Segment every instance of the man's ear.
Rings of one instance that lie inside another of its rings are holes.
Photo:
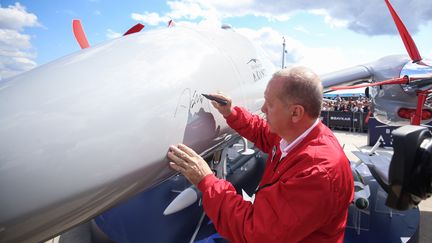
[[[297,123],[301,121],[302,120],[304,115],[305,115],[305,111],[303,106],[299,105],[295,105],[295,106],[292,113],[292,118],[291,118],[293,123]]]

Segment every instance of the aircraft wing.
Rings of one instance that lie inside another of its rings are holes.
[[[321,79],[323,87],[324,87],[324,91],[329,91],[330,88],[334,86],[347,85],[351,85],[362,81],[366,81],[370,79],[373,74],[371,72],[366,66],[358,65],[360,66],[356,66],[333,72],[327,74],[321,75]]]
[[[389,152],[379,151],[381,152],[376,152],[371,154],[367,152],[357,151],[352,151],[352,153],[358,157],[361,161],[367,165],[372,174],[379,183],[383,188],[383,189],[387,191],[389,183],[389,168],[391,160],[393,154]]]
[[[334,86],[345,86],[357,84],[361,82],[364,82],[380,80],[385,80],[400,76],[401,71],[405,65],[409,62],[410,58],[406,55],[393,55],[384,57],[374,62],[364,64],[355,66],[337,71],[321,75],[321,79],[325,92],[330,91],[330,88]]]

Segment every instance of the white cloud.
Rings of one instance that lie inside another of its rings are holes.
[[[161,25],[166,25],[169,20],[175,20],[176,25],[185,26],[195,26],[220,27],[223,12],[221,12],[216,9],[211,5],[204,1],[203,2],[195,0],[183,0],[181,1],[168,1],[167,3],[170,9],[170,11],[162,15],[162,16],[155,12],[145,12],[142,14],[132,13],[132,19],[139,21],[152,26]]]
[[[116,32],[110,29],[107,29],[106,37],[110,39],[118,38],[118,37],[122,36],[122,33]]]
[[[24,6],[19,3],[15,3],[15,5],[10,5],[6,8],[0,7],[0,29],[11,29],[21,31],[25,27],[32,27],[40,25],[37,21],[37,16],[31,13],[27,12]]]
[[[332,27],[345,28],[348,26],[349,22],[346,20],[335,18],[330,15],[325,9],[315,9],[308,11],[309,13],[321,16],[324,18],[324,22],[328,24],[328,25]]]
[[[342,0],[300,1],[272,0],[265,1],[251,0],[241,0],[237,1],[223,0],[180,0],[167,2],[171,10],[166,16],[178,20],[182,19],[193,20],[200,17],[205,18],[209,14],[217,16],[218,18],[233,17],[239,17],[247,15],[256,16],[262,16],[271,21],[285,21],[289,19],[290,15],[300,11],[306,11],[322,16],[325,22],[331,26],[347,28],[359,33],[370,35],[395,34],[397,33],[384,1],[370,0],[354,0],[350,1]],[[409,3],[403,0],[391,0],[392,4],[410,31],[414,34],[418,31],[420,26],[431,22],[432,18],[432,5],[429,0],[411,0]]]
[[[338,4],[333,3],[330,5],[340,5],[339,9],[334,6],[326,9],[324,3],[292,2],[288,5],[286,1],[266,1],[265,3],[251,0],[234,1],[222,0],[224,1],[210,0],[181,0],[167,2],[170,10],[163,14],[145,12],[144,14],[134,14],[133,19],[142,21],[146,24],[158,25],[172,18],[176,21],[176,25],[181,26],[197,26],[220,27],[224,18],[238,16],[251,15],[267,17],[269,21],[287,20],[294,11],[304,10],[312,14],[322,16],[325,22],[331,26],[336,28],[349,27],[351,23],[345,18],[343,14],[337,14],[339,10],[344,9],[349,5],[341,0],[337,0]],[[307,46],[300,41],[289,36],[285,36],[286,42],[286,52],[285,66],[302,65],[310,67],[318,73],[323,73],[358,64],[353,62],[362,59],[354,52],[348,53],[337,47],[315,47]],[[256,30],[245,28],[236,28],[235,30],[251,39],[254,42],[262,46],[264,50],[268,53],[271,60],[277,67],[281,67],[282,55],[282,39],[285,35],[269,27]],[[305,33],[310,33],[308,30],[301,26],[294,28]]]
[[[286,49],[285,66],[303,65],[308,67],[319,73],[326,73],[330,71],[336,70],[341,68],[340,64],[345,63],[345,67],[354,65],[354,63],[347,61],[345,57],[345,53],[340,49],[336,48],[319,48],[306,46],[299,41],[293,38],[285,36],[286,44]],[[256,43],[263,47],[264,50],[268,53],[271,60],[277,67],[281,67],[282,57],[282,52],[283,34],[271,28],[267,27],[256,30],[245,28],[236,29],[237,32],[244,35]]]
[[[7,29],[0,29],[0,45],[1,49],[27,49],[31,47],[30,39],[29,35],[22,34],[15,30]]]
[[[298,26],[294,27],[294,30],[301,32],[305,34],[306,34],[310,35],[311,33],[309,30],[302,26]]]
[[[152,13],[146,12],[142,14],[134,13],[131,14],[132,19],[143,22],[145,25],[149,25],[154,26],[158,25],[162,23],[167,23],[168,20],[169,22],[169,18],[167,17],[161,16],[157,13],[153,12]]]
[[[213,5],[213,6],[225,9],[231,9],[236,10],[234,9],[244,8],[249,6],[253,4],[255,2],[252,0],[238,0],[234,1],[230,0],[206,0],[208,1],[203,1],[201,2],[206,2],[209,4]]]
[[[269,27],[265,27],[257,30],[247,28],[243,28],[235,29],[235,31],[247,37],[255,43],[261,46],[268,54],[271,61],[277,66],[281,66],[282,50],[282,39],[283,35],[279,32]]]
[[[204,3],[200,3],[199,1],[191,0],[185,0],[183,1],[168,1],[167,3],[171,10],[170,12],[166,14],[166,16],[170,16],[174,19],[179,19],[183,18],[188,19],[196,19],[200,17],[206,16],[206,12],[213,11],[209,6]]]
[[[344,28],[366,35],[381,35],[388,34],[397,35],[397,31],[384,1],[368,0],[354,0],[350,1],[342,0],[300,1],[272,0],[265,1],[251,0],[240,0],[236,1],[224,0],[173,0],[167,2],[170,11],[161,14],[147,13],[142,14],[144,22],[159,24],[169,19],[173,19],[178,25],[193,26],[200,25],[220,27],[226,18],[231,18],[247,16],[258,16],[265,17],[269,21],[287,21],[292,15],[302,12],[319,16],[330,26],[334,28]],[[331,71],[356,64],[366,58],[364,56],[374,54],[369,51],[365,54],[360,54],[353,51],[341,50],[342,47],[332,46],[326,48],[307,46],[295,39],[287,36],[287,65],[296,64],[310,66],[319,73]],[[432,23],[432,4],[427,0],[413,0],[408,3],[402,0],[391,0],[394,7],[412,34],[416,33],[420,26]],[[283,34],[269,28],[263,28],[259,30],[236,29],[256,41],[267,51],[276,65],[280,66],[282,53],[281,46]],[[297,26],[294,30],[310,33],[303,26]],[[316,32],[314,36],[323,35]]]
[[[329,73],[328,72],[355,65],[355,64],[347,60],[344,52],[340,49],[335,47],[331,48],[324,48],[304,47],[300,52],[302,55],[299,61],[292,64],[297,65],[301,65],[309,67],[319,74]],[[343,62],[344,66],[340,66]]]
[[[165,15],[175,19],[182,19],[194,20],[198,18],[207,18],[210,16],[216,17],[220,19],[230,17],[239,17],[248,15],[255,16],[262,16],[266,18],[270,21],[285,21],[289,19],[289,14],[285,13],[277,14],[270,12],[261,11],[259,6],[255,10],[256,3],[252,0],[241,0],[237,1],[223,0],[181,0],[179,1],[168,1],[167,3],[171,10],[171,11]]]
[[[5,78],[11,77],[28,70],[34,68],[36,65],[35,59],[35,55],[31,54],[32,53],[25,52],[18,50],[0,50],[0,79]]]
[[[4,8],[0,6],[0,79],[2,79],[14,76],[20,73],[34,68],[36,65],[35,59],[36,55],[31,51],[32,47],[30,40],[31,40],[31,36],[22,33],[25,27],[30,27],[41,26],[37,20],[37,16],[32,13],[28,13],[25,7],[18,3]]]

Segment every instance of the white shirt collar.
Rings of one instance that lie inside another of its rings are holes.
[[[285,157],[293,147],[302,141],[311,131],[314,127],[316,127],[319,121],[319,119],[317,119],[311,127],[310,127],[293,141],[294,142],[289,143],[285,140],[282,138],[280,142],[280,148],[282,152],[282,154],[281,159]]]

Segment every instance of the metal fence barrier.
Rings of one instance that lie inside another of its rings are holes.
[[[364,132],[368,130],[366,118],[368,113],[366,112],[353,112],[331,111],[322,111],[320,115],[321,121],[331,129],[340,129],[347,130],[355,132]]]

